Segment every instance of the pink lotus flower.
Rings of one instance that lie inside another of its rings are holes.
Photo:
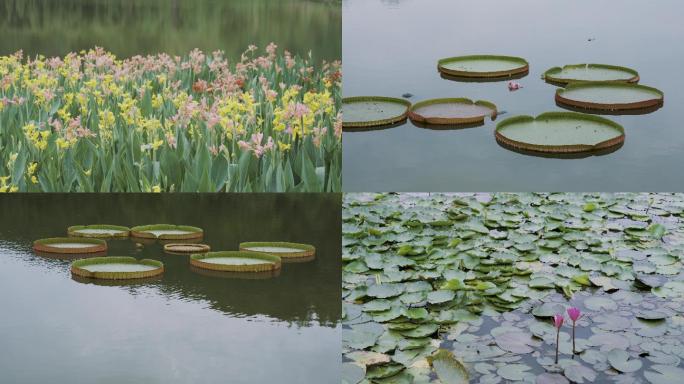
[[[569,316],[573,323],[572,328],[573,350],[573,354],[576,354],[575,343],[575,325],[577,320],[581,317],[581,313],[579,309],[575,307],[572,307],[567,309],[568,316]]]
[[[558,364],[559,343],[559,337],[560,329],[563,325],[564,319],[563,315],[559,314],[555,314],[557,315],[554,315],[554,326],[556,327],[557,331],[556,344],[556,348],[555,363]]]
[[[508,87],[509,91],[514,91],[518,90],[523,87],[518,83],[513,81],[511,81],[508,83]]]

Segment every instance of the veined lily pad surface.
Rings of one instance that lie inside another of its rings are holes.
[[[240,250],[272,254],[284,258],[291,258],[310,257],[315,255],[315,247],[311,245],[307,244],[287,242],[244,242],[240,244]]]
[[[95,225],[70,226],[67,231],[69,236],[80,237],[107,238],[124,238],[129,236],[130,230],[128,227],[112,225],[106,225],[99,224]]]
[[[587,152],[609,148],[622,144],[625,136],[623,128],[618,124],[612,121],[601,117],[571,112],[548,112],[540,115],[535,118],[530,116],[517,116],[504,120],[498,124],[495,133],[496,140],[509,147],[533,151],[555,153]]]
[[[470,55],[468,56],[460,56],[447,58],[439,60],[438,65],[439,72],[450,76],[454,76],[474,78],[503,78],[512,76],[518,74],[529,72],[529,66],[526,60],[522,58],[509,56],[489,55]]]
[[[578,108],[584,108],[590,110],[606,111],[629,110],[649,108],[663,105],[664,94],[658,89],[641,85],[616,82],[580,82],[570,84],[565,88],[559,88],[556,92],[556,100],[561,106],[565,105]]]
[[[684,194],[644,194],[501,193],[490,194],[346,194],[343,203],[343,362],[348,365],[343,371],[350,383],[500,383],[518,381],[542,383],[642,382],[654,384],[665,383],[684,371]],[[583,312],[576,325],[576,356],[572,352],[571,325],[565,310],[573,305]],[[566,322],[560,330],[559,363],[554,364],[556,333],[551,316],[565,314]]]
[[[343,128],[359,128],[389,125],[405,120],[411,103],[403,99],[377,96],[363,96],[359,97],[344,98],[342,104]]]
[[[73,262],[71,268],[72,275],[88,278],[117,280],[146,278],[161,275],[164,271],[163,263],[155,260],[144,259],[138,260],[132,257],[118,256],[110,257],[97,257],[78,260]]]
[[[562,67],[555,67],[551,68],[544,73],[543,78],[548,82],[563,85],[576,81],[613,81],[634,83],[639,81],[639,75],[637,71],[630,68],[612,65],[600,64],[573,64]]]
[[[465,98],[442,98],[422,101],[412,105],[409,111],[409,118],[415,123],[442,125],[475,124],[476,123],[483,124],[486,117],[495,118],[497,113],[496,107],[493,103],[481,100],[475,101]]]

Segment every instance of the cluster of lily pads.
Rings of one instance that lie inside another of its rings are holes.
[[[518,381],[537,383],[646,382],[655,384],[672,383],[684,376],[684,272],[684,194],[645,194],[499,193],[491,194],[345,194],[343,205],[343,383],[494,383]],[[572,322],[572,337],[558,317],[567,312]]]
[[[107,253],[107,239],[135,238],[139,247],[146,241],[164,241],[164,251],[171,254],[189,255],[189,264],[195,268],[220,272],[259,273],[268,273],[271,277],[281,269],[282,259],[301,261],[309,261],[315,257],[315,249],[312,245],[286,242],[242,242],[238,251],[228,251],[210,252],[211,246],[194,242],[202,239],[204,233],[202,229],[197,227],[165,224],[138,226],[130,228],[122,226],[97,224],[99,225],[72,226],[67,229],[68,237],[49,238],[36,240],[33,245],[35,251],[44,254],[53,255],[67,254],[78,259],[71,264],[71,271],[75,278],[118,280],[138,279],[159,276],[165,271],[162,261],[145,259],[141,260],[126,256],[113,256],[99,257]]]
[[[555,100],[559,107],[580,112],[545,112],[536,117],[524,115],[511,117],[497,124],[495,135],[497,142],[505,147],[519,152],[531,154],[579,154],[583,155],[610,152],[619,148],[624,142],[624,129],[619,123],[593,114],[641,114],[653,112],[663,106],[664,95],[660,90],[638,84],[639,73],[631,68],[602,64],[573,64],[547,70],[541,77],[548,83],[562,87],[556,91]],[[381,129],[402,124],[409,118],[417,126],[431,128],[458,128],[483,125],[487,116],[494,120],[497,115],[497,105],[485,100],[474,101],[467,98],[445,98],[424,100],[414,104],[399,98],[375,96],[348,97],[342,101],[343,129],[351,131]],[[480,82],[500,81],[521,78],[529,74],[529,63],[521,57],[490,55],[471,55],[454,57],[438,60],[438,70],[443,78],[457,81]],[[509,90],[513,91],[521,88],[517,82],[508,82]]]

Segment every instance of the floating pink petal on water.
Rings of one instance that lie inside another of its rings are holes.
[[[511,81],[508,83],[508,87],[509,91],[515,91],[523,87],[518,83],[513,81]]]

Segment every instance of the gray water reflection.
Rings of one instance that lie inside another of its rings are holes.
[[[529,0],[515,2],[444,0],[344,0],[343,7],[344,96],[379,95],[399,97],[405,93],[413,93],[412,102],[435,97],[465,97],[493,101],[504,113],[496,121],[520,114],[536,115],[545,111],[561,110],[554,102],[555,87],[542,81],[539,76],[550,67],[571,63],[596,62],[629,66],[641,72],[641,84],[657,87],[665,93],[665,107],[646,115],[606,116],[626,127],[625,145],[612,154],[574,159],[537,158],[498,147],[493,134],[496,122],[487,122],[484,127],[454,131],[430,131],[416,128],[410,123],[392,129],[345,134],[343,174],[346,191],[524,191],[557,190],[572,191],[681,190],[684,186],[678,166],[684,159],[684,136],[678,123],[678,107],[684,100],[681,90],[684,82],[679,73],[684,51],[675,48],[684,37],[684,30],[679,19],[680,1],[662,0],[654,7],[635,0],[622,1],[619,6],[608,0],[560,2]],[[445,80],[439,76],[435,66],[439,58],[476,53],[490,53],[525,57],[530,63],[530,74],[517,81],[525,88],[510,93],[505,82],[470,83]]]
[[[310,50],[316,59],[341,59],[341,13],[339,0],[84,0],[0,0],[0,54],[12,53],[21,49],[28,54],[60,55],[99,45],[122,57],[140,54],[165,52],[174,55],[182,55],[197,47],[208,52],[222,48],[233,61],[252,43],[264,48],[271,41],[283,48],[305,56]]]

